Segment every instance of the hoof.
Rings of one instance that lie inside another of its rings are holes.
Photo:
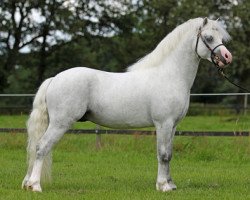
[[[25,179],[22,183],[21,188],[24,189],[27,187],[27,181]]]
[[[28,180],[29,180],[29,176],[28,178],[27,174],[22,182],[21,188],[24,189],[26,189]]]
[[[177,189],[176,185],[172,182],[167,183],[169,182],[163,182],[161,183],[156,183],[156,189],[159,191],[166,192],[170,191],[175,190]]]
[[[40,184],[36,183],[30,184],[32,183],[27,182],[26,183],[23,188],[25,187],[26,189],[34,192],[42,192],[42,188],[41,188]]]

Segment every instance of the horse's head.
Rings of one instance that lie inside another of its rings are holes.
[[[203,23],[199,28],[197,35],[197,41],[196,39],[195,49],[196,53],[200,59],[201,58],[206,59],[214,63],[217,67],[222,68],[231,63],[232,61],[232,55],[227,49],[224,45],[223,42],[228,41],[230,38],[229,34],[225,31],[219,23],[218,21],[210,20],[206,18],[204,18]]]

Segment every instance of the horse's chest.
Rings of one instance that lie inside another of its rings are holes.
[[[189,95],[162,95],[161,97],[157,98],[156,99],[152,104],[152,116],[154,116],[156,118],[162,119],[169,118],[169,117],[174,119],[175,120],[179,121],[181,119],[186,115],[189,105]]]

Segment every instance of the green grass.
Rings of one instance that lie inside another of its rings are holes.
[[[223,116],[218,115],[218,116],[186,116],[178,126],[177,130],[188,131],[249,131],[250,133],[250,115],[245,116],[241,115],[242,116],[231,115]],[[0,117],[0,127],[3,128],[24,128],[28,117],[27,115],[3,115],[1,116]],[[90,122],[78,122],[74,124],[73,128],[80,129],[93,129],[97,126],[96,125]],[[153,128],[148,128],[151,129]]]
[[[227,116],[189,116],[185,117],[178,127],[179,130],[190,131],[249,131],[250,133],[250,116],[240,116],[231,115]]]
[[[26,134],[14,134],[0,133],[0,199],[51,199],[157,199],[233,199],[250,199],[250,137],[175,137],[173,158],[171,162],[171,166],[172,176],[177,186],[177,190],[172,192],[166,193],[159,192],[155,190],[155,182],[157,170],[157,165],[155,147],[155,136],[140,136],[136,135],[132,136],[118,135],[102,135],[102,147],[99,151],[95,149],[95,135],[65,135],[58,145],[55,149],[53,157],[53,177],[54,181],[50,184],[43,184],[43,193],[34,193],[27,191],[21,190],[20,186],[26,169],[25,159],[26,155],[25,150],[26,138]]]

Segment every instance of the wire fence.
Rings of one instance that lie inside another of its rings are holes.
[[[248,102],[248,97],[250,94],[250,93],[201,93],[199,94],[191,94],[191,106],[190,106],[192,109],[192,97],[205,97],[205,101],[203,101],[203,108],[206,107],[209,109],[225,109],[234,110],[238,115],[242,111],[243,114],[246,115],[249,109]],[[209,101],[212,102],[216,102],[215,104],[211,103],[206,103],[208,100],[208,98],[215,100],[215,101]],[[216,100],[215,97],[220,98]]]
[[[104,134],[108,134],[129,135],[156,135],[156,131],[148,130],[141,130],[121,129],[99,129],[97,125],[95,129],[70,129],[66,132],[69,134],[78,134],[76,135],[83,134],[94,134],[99,135]],[[250,131],[180,131],[176,130],[175,135],[182,136],[227,136],[225,137],[232,136],[250,136]],[[0,128],[0,133],[25,133],[27,132],[27,128]]]

